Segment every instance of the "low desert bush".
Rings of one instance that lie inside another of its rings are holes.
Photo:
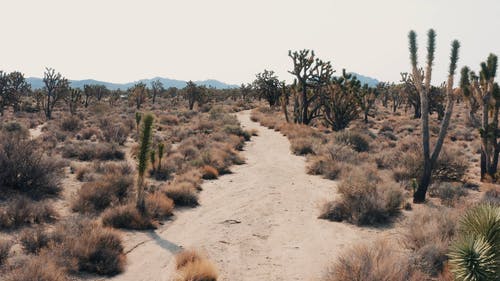
[[[5,192],[8,190],[15,190],[34,198],[57,195],[61,190],[61,181],[63,173],[63,164],[56,159],[47,157],[37,148],[37,144],[33,141],[10,135],[0,135],[0,191]]]
[[[6,228],[4,229],[14,228],[28,224],[37,224],[55,221],[58,217],[57,213],[50,203],[46,201],[34,201],[24,196],[16,196],[4,202],[0,208],[0,228]]]
[[[307,173],[314,175],[323,175],[323,177],[327,179],[334,180],[338,179],[342,171],[343,165],[328,158],[323,156],[315,156],[308,159],[309,163],[307,167]]]
[[[164,189],[165,194],[174,201],[175,205],[180,206],[189,206],[194,207],[198,205],[198,197],[196,188],[191,182],[183,181],[174,182],[166,186]]]
[[[490,188],[485,191],[482,200],[483,202],[498,206],[500,206],[500,186],[496,185],[491,185]]]
[[[202,167],[202,178],[205,179],[209,180],[213,179],[217,179],[219,175],[218,171],[214,167],[207,165],[206,165]]]
[[[53,261],[50,257],[44,255],[42,256],[33,256],[18,266],[13,270],[5,275],[7,281],[69,281],[70,279],[67,274],[64,268],[61,267]]]
[[[132,229],[137,230],[154,229],[155,227],[150,218],[147,214],[141,214],[138,210],[134,204],[128,204],[107,209],[102,215],[102,219],[103,225],[115,228]]]
[[[148,216],[154,219],[164,219],[171,216],[174,207],[174,203],[172,199],[168,198],[164,193],[160,192],[155,192],[147,195],[145,199],[146,211]]]
[[[365,245],[357,246],[343,253],[335,263],[328,270],[322,280],[325,281],[343,281],[347,280],[354,281],[390,281],[417,280],[413,275],[413,271],[407,257],[403,255],[395,249],[390,247],[388,243],[383,241],[373,243],[371,246]]]
[[[113,205],[124,201],[132,189],[134,184],[132,175],[125,176],[118,174],[111,174],[97,181],[84,183],[78,191],[75,199],[72,204],[73,211],[85,213],[98,213]]]
[[[131,130],[124,124],[120,122],[116,122],[115,120],[109,119],[103,118],[105,119],[100,119],[99,125],[102,132],[103,137],[107,142],[116,143],[122,146],[126,141]]]
[[[21,244],[24,251],[29,254],[37,254],[42,248],[46,248],[51,240],[51,236],[41,227],[35,227],[37,228],[23,230],[20,235],[19,240]]]
[[[215,281],[218,279],[218,275],[217,271],[215,267],[206,257],[201,255],[193,250],[186,250],[176,255],[176,270],[177,268],[176,277],[173,279],[176,281]]]
[[[460,183],[438,182],[431,185],[429,189],[429,197],[436,197],[440,199],[442,204],[449,206],[454,206],[458,202],[461,197],[466,197],[469,191],[462,186],[464,185]]]
[[[12,244],[12,242],[8,240],[2,239],[0,239],[0,266],[4,264],[7,259],[9,255]]]
[[[93,138],[98,139],[101,135],[101,133],[99,129],[94,127],[89,127],[81,130],[79,134],[83,140],[89,140]]]
[[[291,150],[294,154],[299,155],[303,155],[310,154],[314,153],[314,148],[313,139],[304,137],[305,138],[298,138],[292,139],[290,140],[291,144]]]
[[[63,157],[68,158],[74,158],[82,161],[101,160],[105,161],[110,160],[124,160],[125,154],[117,146],[113,144],[105,143],[71,142],[64,145],[62,152]]]
[[[324,205],[320,218],[341,221],[345,220],[358,225],[369,225],[380,224],[389,222],[395,216],[399,214],[400,208],[403,201],[403,194],[401,188],[393,183],[382,183],[375,170],[368,167],[361,168],[357,167],[350,171],[346,176],[344,180],[339,183],[338,188],[341,198],[333,202],[330,202]]]
[[[66,118],[65,118],[61,121],[60,126],[63,131],[73,132],[76,131],[81,128],[82,124],[81,125],[81,121],[78,117],[74,116],[70,116]]]
[[[369,140],[367,136],[358,132],[353,132],[344,130],[335,134],[335,141],[338,143],[343,144],[349,146],[354,150],[358,152],[365,152],[369,150]]]
[[[446,208],[442,207],[434,209],[423,209],[416,211],[406,224],[403,234],[403,238],[402,242],[405,247],[411,250],[415,266],[420,270],[430,275],[435,276],[442,272],[447,260],[448,245],[456,232],[456,226],[457,216],[455,212]]]

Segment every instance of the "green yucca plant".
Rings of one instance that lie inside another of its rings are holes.
[[[143,122],[142,129],[139,141],[140,141],[138,157],[138,171],[137,194],[137,208],[143,213],[145,209],[144,196],[144,174],[146,170],[149,153],[150,145],[151,144],[152,128],[154,118],[151,114],[147,114],[144,118]]]
[[[164,143],[159,143],[158,146],[158,170],[161,170],[161,161],[164,154],[164,150],[165,146]]]
[[[460,223],[460,238],[452,244],[449,255],[450,259],[450,264],[457,280],[462,281],[473,281],[500,280],[500,207],[488,204],[483,204],[475,207],[466,213]]]
[[[156,152],[155,150],[151,150],[150,153],[150,159],[152,166],[153,171],[157,170],[155,168],[156,156]]]
[[[142,117],[141,113],[140,112],[136,112],[135,115],[136,128],[137,134],[137,138],[139,138],[140,132],[140,124]]]

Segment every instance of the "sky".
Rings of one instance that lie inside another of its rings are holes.
[[[42,77],[45,67],[52,67],[71,80],[92,79],[120,83],[159,76],[183,80],[215,79],[228,83],[239,84],[253,81],[257,73],[265,69],[274,70],[281,80],[293,81],[288,71],[293,67],[287,50],[314,49],[317,57],[331,62],[338,74],[343,68],[384,81],[400,81],[400,72],[410,71],[407,36],[411,29],[417,31],[421,64],[425,61],[426,31],[433,27],[437,34],[437,44],[433,83],[439,84],[446,79],[451,41],[457,38],[461,43],[459,66],[468,65],[475,69],[491,53],[500,54],[500,1],[494,0],[465,1],[461,0],[312,0],[305,1],[289,0],[134,0],[0,0],[0,19],[2,38],[0,45],[0,71],[22,71],[27,77]]]

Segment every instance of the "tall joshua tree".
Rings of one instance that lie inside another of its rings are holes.
[[[53,109],[59,100],[63,98],[68,91],[69,87],[69,83],[67,79],[63,77],[60,73],[56,73],[54,69],[50,68],[46,68],[44,75],[43,81],[45,85],[44,90],[45,94],[45,98],[43,102],[44,104],[44,109],[47,120],[52,118],[52,113]]]
[[[157,80],[153,81],[151,85],[152,99],[152,103],[155,104],[156,98],[158,95],[165,91],[163,84],[158,78]]]
[[[462,70],[461,85],[461,89],[469,104],[470,109],[469,116],[471,123],[475,123],[479,130],[482,144],[481,149],[481,177],[482,181],[488,174],[493,180],[497,170],[500,150],[500,146],[498,142],[498,138],[500,134],[498,130],[498,123],[500,103],[500,87],[494,80],[496,76],[498,58],[495,54],[490,54],[486,62],[481,63],[481,68],[479,77],[465,66]],[[477,126],[480,123],[476,121],[475,113],[482,107],[482,116],[481,125]]]
[[[416,88],[420,96],[421,101],[422,119],[422,136],[423,152],[424,168],[417,189],[414,194],[414,203],[421,203],[425,201],[426,193],[431,179],[432,171],[436,163],[444,141],[450,121],[453,109],[455,99],[453,96],[453,84],[460,44],[456,39],[451,44],[452,49],[450,59],[450,63],[446,89],[447,95],[447,101],[446,112],[441,124],[438,138],[432,152],[430,146],[429,119],[429,96],[431,89],[432,68],[434,59],[435,45],[435,39],[436,35],[434,29],[428,30],[427,63],[425,71],[425,75],[418,67],[417,56],[417,44],[416,40],[417,35],[414,31],[410,31],[409,36],[409,45],[412,73]]]
[[[314,51],[305,49],[296,52],[289,51],[289,57],[292,58],[294,66],[292,71],[288,72],[295,76],[298,84],[297,85],[299,89],[298,104],[299,116],[298,114],[296,122],[303,124],[309,124],[314,118],[319,117],[320,107],[322,106],[321,102],[316,102],[321,98],[322,92],[320,89],[328,85],[334,72],[330,62],[323,61],[315,57]]]
[[[136,203],[137,209],[143,213],[145,212],[145,201],[144,180],[144,176],[147,166],[148,161],[148,157],[150,154],[150,150],[152,134],[152,127],[154,119],[151,114],[147,114],[143,119],[142,129],[139,141],[140,141],[139,147],[138,162],[138,168],[137,191],[137,201]]]

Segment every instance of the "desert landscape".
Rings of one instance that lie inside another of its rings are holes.
[[[217,63],[207,70],[197,57],[204,49],[192,50],[189,42],[171,48],[180,51],[188,62],[191,56],[201,67],[187,70],[194,80],[178,80],[160,77],[124,82],[109,82],[97,76],[85,80],[44,65],[32,78],[22,71],[38,65],[36,60],[14,63],[6,57],[6,67],[0,66],[0,280],[17,281],[115,280],[120,281],[255,281],[259,280],[354,281],[469,281],[500,280],[500,210],[499,131],[500,87],[497,81],[498,57],[483,45],[472,48],[469,33],[453,33],[456,39],[433,28],[424,28],[419,26],[391,34],[405,45],[387,45],[399,66],[400,52],[405,51],[401,67],[382,66],[379,75],[387,80],[365,76],[337,64],[324,54],[323,40],[308,48],[278,48],[284,60],[252,57],[245,63],[261,69],[232,84],[212,79],[216,72],[243,76],[251,67],[239,61],[237,70],[218,72]],[[178,8],[182,17],[187,4],[155,3],[144,5],[109,1],[102,8],[108,12],[119,6],[122,13],[134,13],[139,10]],[[110,21],[97,12],[95,22],[69,24],[112,40],[96,25]],[[210,41],[214,52],[221,51],[229,57],[214,55],[222,66],[234,62],[231,51],[218,41]],[[267,3],[241,4],[249,11],[273,11],[271,19],[284,4]],[[86,69],[85,62],[64,64],[60,59],[68,49],[61,47],[53,58],[62,69]],[[350,7],[355,4],[314,2],[318,15],[308,15],[308,19],[317,20],[327,7]],[[236,9],[222,0],[204,9],[225,16]],[[40,8],[60,20],[56,7],[63,11],[73,8],[56,0]],[[146,65],[132,67],[136,74],[162,70],[157,56]],[[116,32],[137,26],[115,14],[111,17],[125,25],[112,27]],[[248,29],[244,16],[233,21],[235,30]],[[114,57],[109,53],[85,45],[92,55]],[[97,2],[89,1],[89,6],[73,3],[82,11],[94,11]],[[116,65],[112,73],[125,77],[130,68]],[[155,28],[154,17],[145,17],[141,27]],[[108,62],[92,68],[100,73],[110,72]],[[402,21],[405,28],[421,22],[418,18]],[[384,0],[383,6],[399,11],[400,5]],[[1,4],[15,15],[20,6]],[[287,6],[289,13],[302,13],[302,9]],[[442,4],[427,4],[441,14]],[[350,50],[350,39],[342,42]],[[195,20],[197,26],[203,22],[203,17]]]

